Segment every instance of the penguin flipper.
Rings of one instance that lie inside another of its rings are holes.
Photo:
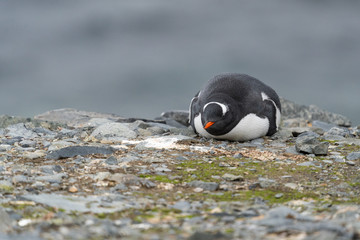
[[[269,122],[269,127],[268,131],[266,135],[269,136],[273,135],[277,130],[278,127],[276,121],[276,108],[274,104],[271,100],[265,100],[264,103],[263,115],[268,118]]]
[[[195,132],[197,133],[195,128],[194,121],[195,116],[199,114],[200,112],[199,100],[200,90],[194,97],[191,101],[189,109],[189,122]]]

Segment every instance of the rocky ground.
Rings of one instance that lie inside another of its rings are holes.
[[[204,139],[196,136],[186,124],[187,112],[166,112],[157,120],[135,119],[125,119],[115,115],[95,113],[66,109],[51,111],[32,118],[0,116],[0,239],[232,239],[360,239],[360,127],[353,127],[346,117],[324,111],[314,106],[301,106],[282,99],[284,117],[280,131],[273,136],[242,143]]]

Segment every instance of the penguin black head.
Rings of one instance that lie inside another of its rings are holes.
[[[229,123],[233,122],[233,115],[228,105],[224,103],[216,102],[210,102],[205,104],[202,110],[201,119],[203,126],[204,129],[209,133],[213,135],[219,135],[223,134],[228,131]]]

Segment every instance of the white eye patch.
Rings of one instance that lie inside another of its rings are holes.
[[[203,111],[205,111],[205,109],[208,105],[212,104],[216,104],[220,106],[222,110],[222,115],[224,116],[228,111],[229,110],[227,106],[224,104],[217,102],[210,102],[206,104],[205,104],[203,108]]]

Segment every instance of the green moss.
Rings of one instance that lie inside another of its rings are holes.
[[[5,192],[10,193],[14,191],[14,188],[12,186],[6,185],[0,185],[0,192]]]
[[[165,175],[143,175],[145,174],[138,176],[144,178],[145,178],[156,181],[161,182],[167,183],[171,183],[175,184],[181,182],[177,179],[169,179],[169,176]]]

